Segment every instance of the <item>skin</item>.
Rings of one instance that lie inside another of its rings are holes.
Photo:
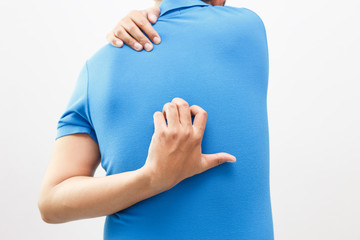
[[[112,31],[107,34],[107,39],[109,43],[116,47],[122,47],[124,43],[132,48],[137,51],[140,51],[144,49],[147,51],[151,51],[153,48],[153,44],[160,44],[161,38],[152,26],[151,24],[155,24],[160,14],[160,10],[158,6],[160,5],[161,1],[155,1],[155,6],[148,8],[144,10],[134,10],[130,11],[128,15],[121,19]],[[212,0],[210,1],[204,1],[213,6],[224,6],[227,0]],[[145,35],[140,30],[144,31]]]
[[[43,220],[48,223],[62,223],[75,220],[109,215],[122,210],[138,202],[170,189],[183,180],[217,166],[225,162],[236,162],[236,158],[228,153],[201,154],[201,144],[207,120],[207,114],[205,110],[196,105],[189,106],[185,99],[175,98],[172,101],[164,104],[162,112],[156,111],[153,115],[155,129],[152,138],[145,163],[140,169],[102,177],[94,177],[94,173],[100,162],[101,157],[98,144],[86,133],[80,133],[64,136],[56,140],[49,165],[43,181],[38,201],[38,206]],[[191,115],[194,115],[194,123],[191,122]]]

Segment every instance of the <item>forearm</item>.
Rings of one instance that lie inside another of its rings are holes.
[[[133,205],[138,202],[151,197],[161,192],[153,186],[150,175],[142,168],[136,170],[103,177],[74,176],[68,179],[51,188],[42,198],[39,204],[43,218],[46,222],[53,223],[61,223],[74,220],[103,216],[112,214]]]

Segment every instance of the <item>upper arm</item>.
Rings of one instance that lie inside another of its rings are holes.
[[[100,162],[100,153],[98,145],[88,133],[77,133],[58,138],[54,144],[53,150],[48,168],[43,182],[43,186],[42,190],[48,190],[56,185],[69,178],[76,176],[93,176],[96,169]]]
[[[92,176],[98,165],[100,160],[100,152],[97,138],[90,115],[88,96],[89,77],[87,64],[84,64],[81,70],[72,93],[65,110],[58,121],[56,138],[48,169],[44,180],[43,187],[44,188],[52,187],[69,178],[75,176]]]

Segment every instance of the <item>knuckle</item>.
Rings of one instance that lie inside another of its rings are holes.
[[[191,137],[191,133],[192,133],[189,129],[185,129],[183,132],[184,139],[185,138],[187,139]]]
[[[193,137],[194,141],[197,143],[201,142],[202,138],[202,135],[198,133],[196,134],[194,134]]]
[[[183,99],[178,97],[177,97],[175,97],[171,100],[174,101],[181,101],[179,102],[184,101]]]
[[[144,28],[142,27],[146,26],[146,23],[144,19],[142,19],[138,21],[137,24],[140,28]]]
[[[114,33],[116,36],[121,36],[123,32],[123,28],[119,28],[115,30]]]
[[[189,108],[189,104],[185,101],[184,101],[180,103],[180,106],[184,108]]]
[[[168,103],[169,110],[170,109],[175,109],[176,108],[176,104],[172,102]]]
[[[146,37],[143,36],[139,38],[141,39],[139,40],[142,45],[145,45],[143,44],[148,43],[148,41]]]
[[[168,131],[168,135],[170,138],[174,138],[178,137],[178,133],[177,129],[172,129]]]
[[[164,138],[166,135],[166,133],[164,129],[159,129],[158,134],[158,135],[160,138]]]
[[[157,33],[152,29],[149,29],[149,36],[152,40],[153,39],[156,37],[158,37]]]
[[[133,39],[131,39],[130,38],[129,43],[128,45],[132,47],[133,49],[134,47],[134,46],[137,41]]]
[[[181,107],[185,107],[188,108],[189,106],[188,101],[187,103],[184,99],[177,97],[176,97],[172,99],[172,102],[175,103]]]
[[[138,31],[136,30],[139,29],[135,26],[133,25],[129,27],[129,31],[132,32]]]

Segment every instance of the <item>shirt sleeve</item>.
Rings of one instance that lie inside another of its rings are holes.
[[[87,64],[86,62],[81,70],[75,85],[75,89],[73,91],[69,101],[65,110],[61,116],[57,124],[57,132],[55,140],[63,136],[78,133],[88,133],[93,139],[97,144],[98,142],[97,137],[90,118],[88,102],[88,75]]]

